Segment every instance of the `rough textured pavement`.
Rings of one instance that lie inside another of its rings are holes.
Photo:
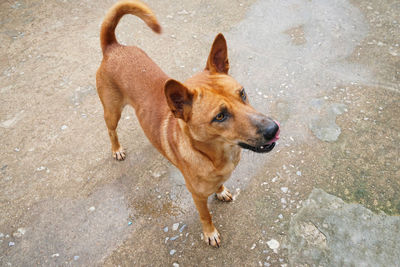
[[[289,261],[299,266],[397,266],[400,261],[400,242],[400,216],[389,216],[382,213],[378,215],[373,213],[359,204],[346,204],[341,199],[326,193],[320,189],[314,189],[297,214],[292,217],[288,234],[289,238]]]
[[[95,72],[100,63],[99,28],[105,12],[115,1],[1,1],[0,9],[0,266],[87,266],[92,265],[119,266],[139,265],[170,266],[174,263],[184,266],[260,266],[300,265],[292,254],[290,223],[314,188],[319,188],[348,202],[355,202],[376,213],[385,212],[391,220],[400,213],[400,165],[399,161],[400,127],[400,3],[396,1],[327,0],[187,1],[179,3],[155,0],[146,1],[159,19],[164,31],[162,35],[155,35],[137,18],[129,16],[123,18],[117,30],[119,42],[142,47],[169,76],[182,81],[203,68],[213,39],[219,31],[227,37],[232,75],[246,87],[252,105],[279,120],[282,126],[281,141],[270,154],[260,155],[244,151],[242,161],[227,185],[235,195],[234,203],[221,203],[211,197],[209,202],[216,225],[222,236],[222,246],[219,250],[209,247],[201,240],[201,228],[195,208],[181,176],[149,143],[142,132],[131,108],[126,108],[119,125],[120,141],[127,149],[128,157],[123,163],[112,160],[108,137],[95,87]],[[374,227],[372,220],[364,233],[373,239]],[[395,247],[383,246],[386,255],[396,255]],[[340,235],[332,231],[332,238],[340,248]],[[309,257],[306,262],[311,266],[322,262]]]

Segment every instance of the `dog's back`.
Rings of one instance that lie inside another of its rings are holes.
[[[124,46],[118,43],[115,36],[115,29],[119,21],[123,15],[128,14],[136,15],[145,21],[148,26],[158,33],[161,33],[161,28],[151,10],[141,3],[136,1],[124,1],[118,3],[107,13],[104,21],[101,27],[100,40],[103,53],[103,61],[96,74],[96,80],[98,93],[103,105],[105,112],[106,123],[116,128],[116,125],[123,107],[127,104],[132,105],[140,122],[145,120],[152,123],[141,123],[142,128],[147,136],[155,147],[160,150],[161,146],[161,142],[160,137],[153,134],[161,124],[169,110],[164,93],[164,85],[168,77],[147,55],[144,51],[137,47],[133,46]],[[152,99],[144,103],[143,99]]]

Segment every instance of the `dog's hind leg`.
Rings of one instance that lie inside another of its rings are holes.
[[[116,129],[124,106],[122,93],[120,93],[118,89],[112,87],[112,85],[105,87],[104,86],[109,84],[103,82],[100,86],[98,82],[98,93],[104,108],[104,118],[108,129],[108,133],[110,138],[113,156],[116,160],[121,161],[125,159],[125,153],[122,147],[119,142],[117,133]]]
[[[125,159],[125,154],[124,150],[120,144],[118,138],[117,132],[116,130],[121,114],[123,107],[112,109],[104,108],[104,117],[108,130],[108,132],[110,139],[112,147],[112,152],[113,156],[116,160],[121,161]]]

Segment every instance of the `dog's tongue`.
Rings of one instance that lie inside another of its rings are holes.
[[[274,120],[274,121],[279,127],[279,128],[275,136],[272,140],[267,143],[269,145],[275,142],[279,139],[280,129],[280,123],[278,121]]]

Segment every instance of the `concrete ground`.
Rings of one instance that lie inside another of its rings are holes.
[[[400,213],[400,93],[400,2],[393,0],[332,0],[246,1],[232,0],[210,1],[147,1],[159,19],[164,31],[162,35],[155,35],[138,19],[132,16],[123,17],[117,30],[120,43],[141,46],[170,77],[183,81],[204,67],[213,38],[221,31],[225,34],[228,44],[232,75],[246,87],[252,105],[282,122],[281,139],[272,153],[259,155],[244,150],[242,160],[227,185],[235,195],[234,203],[221,203],[211,197],[209,201],[215,223],[222,236],[222,248],[209,248],[201,239],[201,228],[196,210],[179,172],[152,147],[145,137],[131,108],[125,108],[119,127],[120,141],[127,149],[127,159],[123,162],[113,161],[100,103],[95,90],[95,72],[102,58],[99,42],[99,27],[106,11],[114,2],[110,0],[90,1],[40,1],[21,0],[0,2],[0,266],[166,266],[224,266],[297,266],[296,257],[291,256],[288,246],[290,223],[314,188],[319,188],[348,202],[359,203],[376,213],[384,212],[392,219]],[[389,254],[399,253],[384,246]]]

